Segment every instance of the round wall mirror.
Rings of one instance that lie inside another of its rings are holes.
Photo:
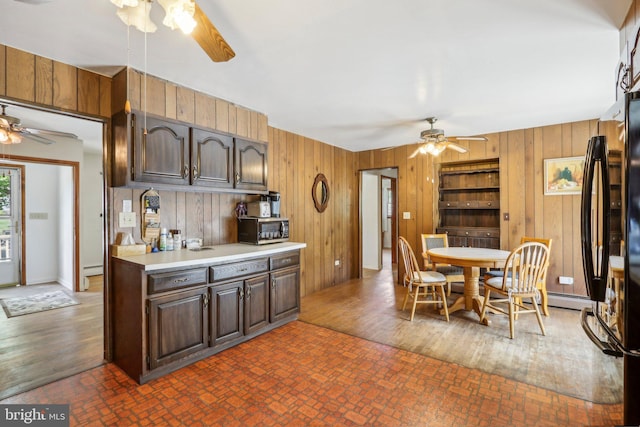
[[[330,193],[328,183],[326,177],[321,173],[316,176],[312,189],[312,196],[314,201],[315,207],[318,212],[322,212],[327,208]]]

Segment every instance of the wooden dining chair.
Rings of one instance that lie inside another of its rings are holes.
[[[546,285],[546,275],[547,271],[545,270],[544,276],[540,278],[540,280],[537,285],[540,295],[540,299],[542,311],[543,314],[548,317],[550,315],[548,307],[548,297]],[[550,238],[540,238],[524,236],[521,239],[520,244],[528,242],[537,242],[546,245],[550,252],[553,239]],[[486,281],[494,277],[502,277],[505,271],[501,269],[499,270],[490,270],[484,273],[484,280]]]
[[[449,320],[449,316],[445,291],[446,279],[443,274],[433,271],[421,271],[413,250],[405,238],[401,236],[398,239],[398,244],[405,268],[405,273],[403,283],[407,288],[407,292],[404,299],[402,308],[403,312],[410,297],[412,298],[412,306],[410,320],[413,320],[417,304],[442,304],[443,309],[447,323]]]
[[[505,263],[505,274],[501,277],[492,277],[484,283],[484,300],[480,316],[480,322],[484,324],[487,309],[509,316],[510,338],[513,339],[515,335],[515,323],[517,314],[534,313],[538,321],[543,336],[546,334],[537,300],[539,294],[538,283],[545,274],[549,264],[549,249],[545,244],[537,242],[527,242],[520,245],[511,252]],[[491,299],[491,294],[498,294],[499,298]]]
[[[453,266],[449,264],[433,263],[428,256],[424,256],[424,266],[425,270],[431,270],[439,272],[445,276],[447,283],[447,295],[451,295],[451,283],[458,282],[464,282],[463,267]],[[424,255],[429,249],[444,247],[448,247],[448,235],[443,233],[441,234],[421,234],[422,250]]]

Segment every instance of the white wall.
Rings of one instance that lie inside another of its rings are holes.
[[[361,193],[362,213],[362,256],[363,268],[381,270],[382,264],[380,230],[381,225],[380,220],[380,176],[364,172],[362,174],[362,189]]]
[[[102,153],[85,152],[83,158],[83,162],[81,166],[81,174],[80,191],[82,195],[80,211],[81,213],[81,229],[82,269],[91,274],[102,274],[103,260],[103,186]]]
[[[59,187],[58,166],[29,163],[25,165],[25,232],[24,239],[28,255],[26,261],[26,280],[28,285],[49,282],[54,282],[58,279],[59,243],[58,227],[59,223],[58,207]],[[35,214],[45,214],[47,219],[35,219],[29,218]]]
[[[57,282],[71,290],[74,290],[74,260],[75,256],[74,247],[74,192],[73,171],[71,167],[67,166],[59,166],[58,171],[58,252],[58,275]]]

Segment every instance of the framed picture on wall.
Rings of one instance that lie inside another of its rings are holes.
[[[544,195],[574,195],[581,194],[582,190],[584,167],[585,158],[581,157],[571,157],[548,159],[544,159]]]

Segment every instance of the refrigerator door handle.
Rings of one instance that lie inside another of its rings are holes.
[[[596,301],[604,301],[608,275],[610,250],[609,245],[611,208],[610,204],[608,158],[606,140],[605,136],[597,136],[590,139],[587,150],[584,173],[581,203],[581,237],[584,274],[590,299]],[[602,198],[603,224],[595,224],[602,227],[602,254],[597,257],[595,268],[593,257],[592,248],[596,247],[593,240],[592,229],[593,220],[592,199],[594,188],[596,184],[601,184],[599,194]],[[600,162],[600,171],[601,183],[594,182],[595,176],[595,167],[597,162]]]

